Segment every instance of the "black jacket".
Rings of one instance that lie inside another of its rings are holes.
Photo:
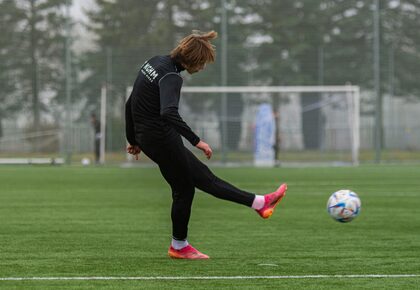
[[[126,104],[126,134],[128,142],[132,145],[138,145],[143,140],[150,142],[161,142],[179,134],[186,138],[194,147],[200,140],[199,138],[182,119],[178,112],[178,107],[183,80],[179,73],[185,69],[169,56],[155,56],[143,64],[136,79],[130,96]]]

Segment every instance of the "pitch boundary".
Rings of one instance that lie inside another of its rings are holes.
[[[100,276],[72,277],[0,277],[0,281],[54,281],[83,280],[87,281],[102,280],[235,280],[258,279],[316,279],[359,278],[420,278],[420,274],[350,274],[346,275],[293,275],[271,276],[178,276],[140,276],[136,277]]]

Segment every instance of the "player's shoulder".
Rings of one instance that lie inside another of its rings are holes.
[[[160,75],[158,82],[159,83],[163,80],[165,80],[176,83],[181,83],[182,85],[182,78],[176,66],[176,65],[170,56],[169,55],[167,56],[158,56],[157,59],[159,63],[157,70],[159,73],[159,77]]]
[[[161,79],[165,78],[169,75],[173,75],[181,79],[181,77],[174,62],[169,55],[159,55],[153,57],[149,59],[142,65],[140,73],[145,76],[151,83],[159,84]]]
[[[161,56],[156,56],[150,59],[149,61],[155,68],[157,70],[163,74],[170,73],[175,72],[173,73],[178,73],[175,63],[169,55],[159,55]]]

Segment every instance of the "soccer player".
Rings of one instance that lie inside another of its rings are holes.
[[[169,55],[152,57],[143,64],[136,79],[130,96],[126,103],[126,135],[128,143],[127,152],[133,155],[138,159],[138,154],[142,151],[159,166],[160,172],[172,189],[172,207],[171,211],[172,227],[172,240],[168,253],[171,258],[192,259],[208,259],[208,256],[200,252],[190,245],[187,240],[188,226],[195,188],[199,189],[221,199],[228,200],[255,209],[262,218],[269,218],[272,214],[274,209],[284,196],[287,188],[286,184],[282,184],[275,192],[265,195],[258,195],[241,190],[214,175],[195,155],[184,146],[181,135],[194,146],[204,152],[205,156],[210,159],[212,155],[212,148],[197,136],[183,120],[178,112],[181,88],[183,81],[180,73],[185,70],[191,74],[198,72],[204,69],[207,63],[215,62],[215,49],[210,41],[218,36],[214,30],[206,33],[195,32],[182,39]]]

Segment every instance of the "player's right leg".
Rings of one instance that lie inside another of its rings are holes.
[[[198,158],[187,149],[185,149],[191,169],[194,182],[196,187],[218,198],[228,200],[254,208],[261,217],[265,219],[270,217],[273,213],[275,208],[280,202],[285,195],[287,189],[287,185],[283,184],[275,191],[269,194],[263,196],[244,191],[221,179],[214,175],[206,165],[201,162]]]
[[[266,219],[270,217],[273,213],[275,208],[280,202],[286,194],[287,186],[286,184],[281,184],[279,188],[275,191],[272,193],[265,195],[264,196],[264,202],[262,207],[254,210],[263,218]]]
[[[192,152],[185,148],[186,153],[191,170],[192,176],[194,183],[197,188],[214,196],[218,198],[231,201],[237,203],[242,204],[246,206],[251,207],[255,196],[255,194],[242,190],[223,180],[218,177],[211,172],[209,168],[196,157]]]

